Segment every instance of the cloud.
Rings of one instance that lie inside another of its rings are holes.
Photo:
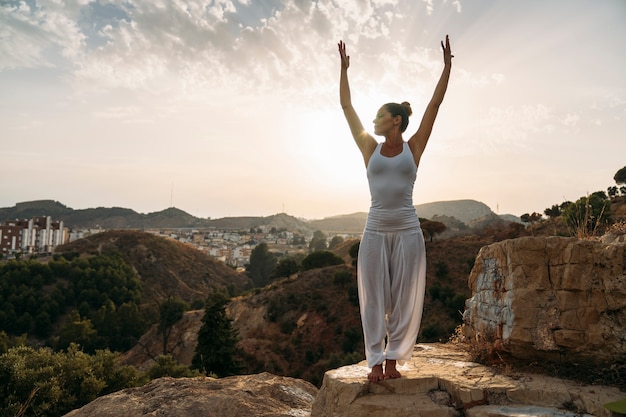
[[[69,6],[64,7],[54,2],[47,2],[45,9],[37,4],[32,6],[24,2],[9,2],[0,6],[0,70],[4,69],[27,68],[53,66],[58,62],[47,54],[55,48],[60,48],[61,57],[74,58],[80,54],[85,38],[76,25],[76,19],[80,4],[80,2],[68,2]]]
[[[371,88],[387,82],[385,89],[401,88],[403,79],[427,72],[431,74],[440,70],[440,57],[432,58],[431,51],[413,44],[407,48],[405,27],[422,11],[423,5],[401,0],[328,0],[308,1],[292,0],[259,2],[222,0],[155,1],[143,0],[117,0],[97,3],[82,0],[70,2],[35,2],[31,8],[24,3],[3,6],[0,24],[5,21],[7,29],[0,29],[9,42],[0,43],[7,58],[0,65],[10,67],[58,66],[60,57],[64,59],[63,68],[68,69],[76,92],[80,94],[104,93],[120,89],[157,95],[206,97],[217,92],[297,97],[312,102],[336,92],[338,66],[335,43],[342,38],[348,41],[350,50],[356,55],[355,66]],[[53,56],[58,48],[60,56]]]

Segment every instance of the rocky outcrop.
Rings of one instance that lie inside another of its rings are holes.
[[[221,379],[205,378],[163,378],[155,380],[142,387],[127,389],[101,397],[81,408],[68,413],[65,417],[131,417],[154,416],[183,417],[229,417],[242,416],[251,417],[308,416],[318,388],[304,381],[263,373],[254,375],[230,377]]]
[[[601,361],[605,362],[626,357],[626,244],[555,237],[541,238],[524,237],[492,244],[481,249],[469,278],[472,296],[466,303],[463,332],[469,340],[490,343],[497,349],[509,352],[518,358],[557,358],[562,361],[574,360]]]
[[[368,366],[365,362],[326,372],[322,386],[312,406],[311,417],[359,417],[366,416],[389,417],[489,417],[544,416],[571,417],[583,415],[590,417],[608,417],[612,414],[602,404],[624,398],[626,394],[613,387],[597,386],[585,386],[577,383],[541,375],[525,374],[506,375],[487,366],[471,362],[467,351],[453,344],[422,344],[416,346],[412,358],[399,368],[403,375],[402,379],[388,380],[378,383],[367,383]]]

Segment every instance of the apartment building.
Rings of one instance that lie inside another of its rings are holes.
[[[64,226],[63,221],[52,221],[51,216],[43,216],[39,217],[34,217],[29,220],[24,220],[6,221],[0,227],[0,254],[4,257],[11,257],[18,253],[26,254],[51,253],[55,247],[69,241],[69,236],[68,229]]]

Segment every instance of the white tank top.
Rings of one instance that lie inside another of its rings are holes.
[[[371,204],[366,225],[367,230],[391,232],[419,227],[419,221],[413,203],[413,190],[416,177],[417,169],[413,156],[408,144],[404,141],[402,152],[394,157],[387,157],[381,154],[382,143],[378,144],[368,163],[367,174],[371,197]]]

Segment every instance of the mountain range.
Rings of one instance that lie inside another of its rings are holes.
[[[63,221],[65,226],[74,229],[96,228],[111,229],[183,228],[247,229],[262,226],[269,226],[308,233],[318,230],[329,233],[362,233],[368,213],[362,212],[339,215],[317,220],[305,220],[283,213],[262,217],[247,216],[243,217],[228,217],[216,219],[198,218],[174,207],[157,212],[143,214],[127,208],[113,207],[109,208],[103,207],[74,210],[55,200],[39,200],[27,202],[21,202],[12,207],[0,208],[0,221],[23,219],[40,216],[50,216],[56,221]],[[510,215],[498,216],[484,203],[473,200],[454,200],[428,203],[415,206],[420,217],[441,222],[454,229],[473,228],[498,221],[520,221],[517,217]]]

